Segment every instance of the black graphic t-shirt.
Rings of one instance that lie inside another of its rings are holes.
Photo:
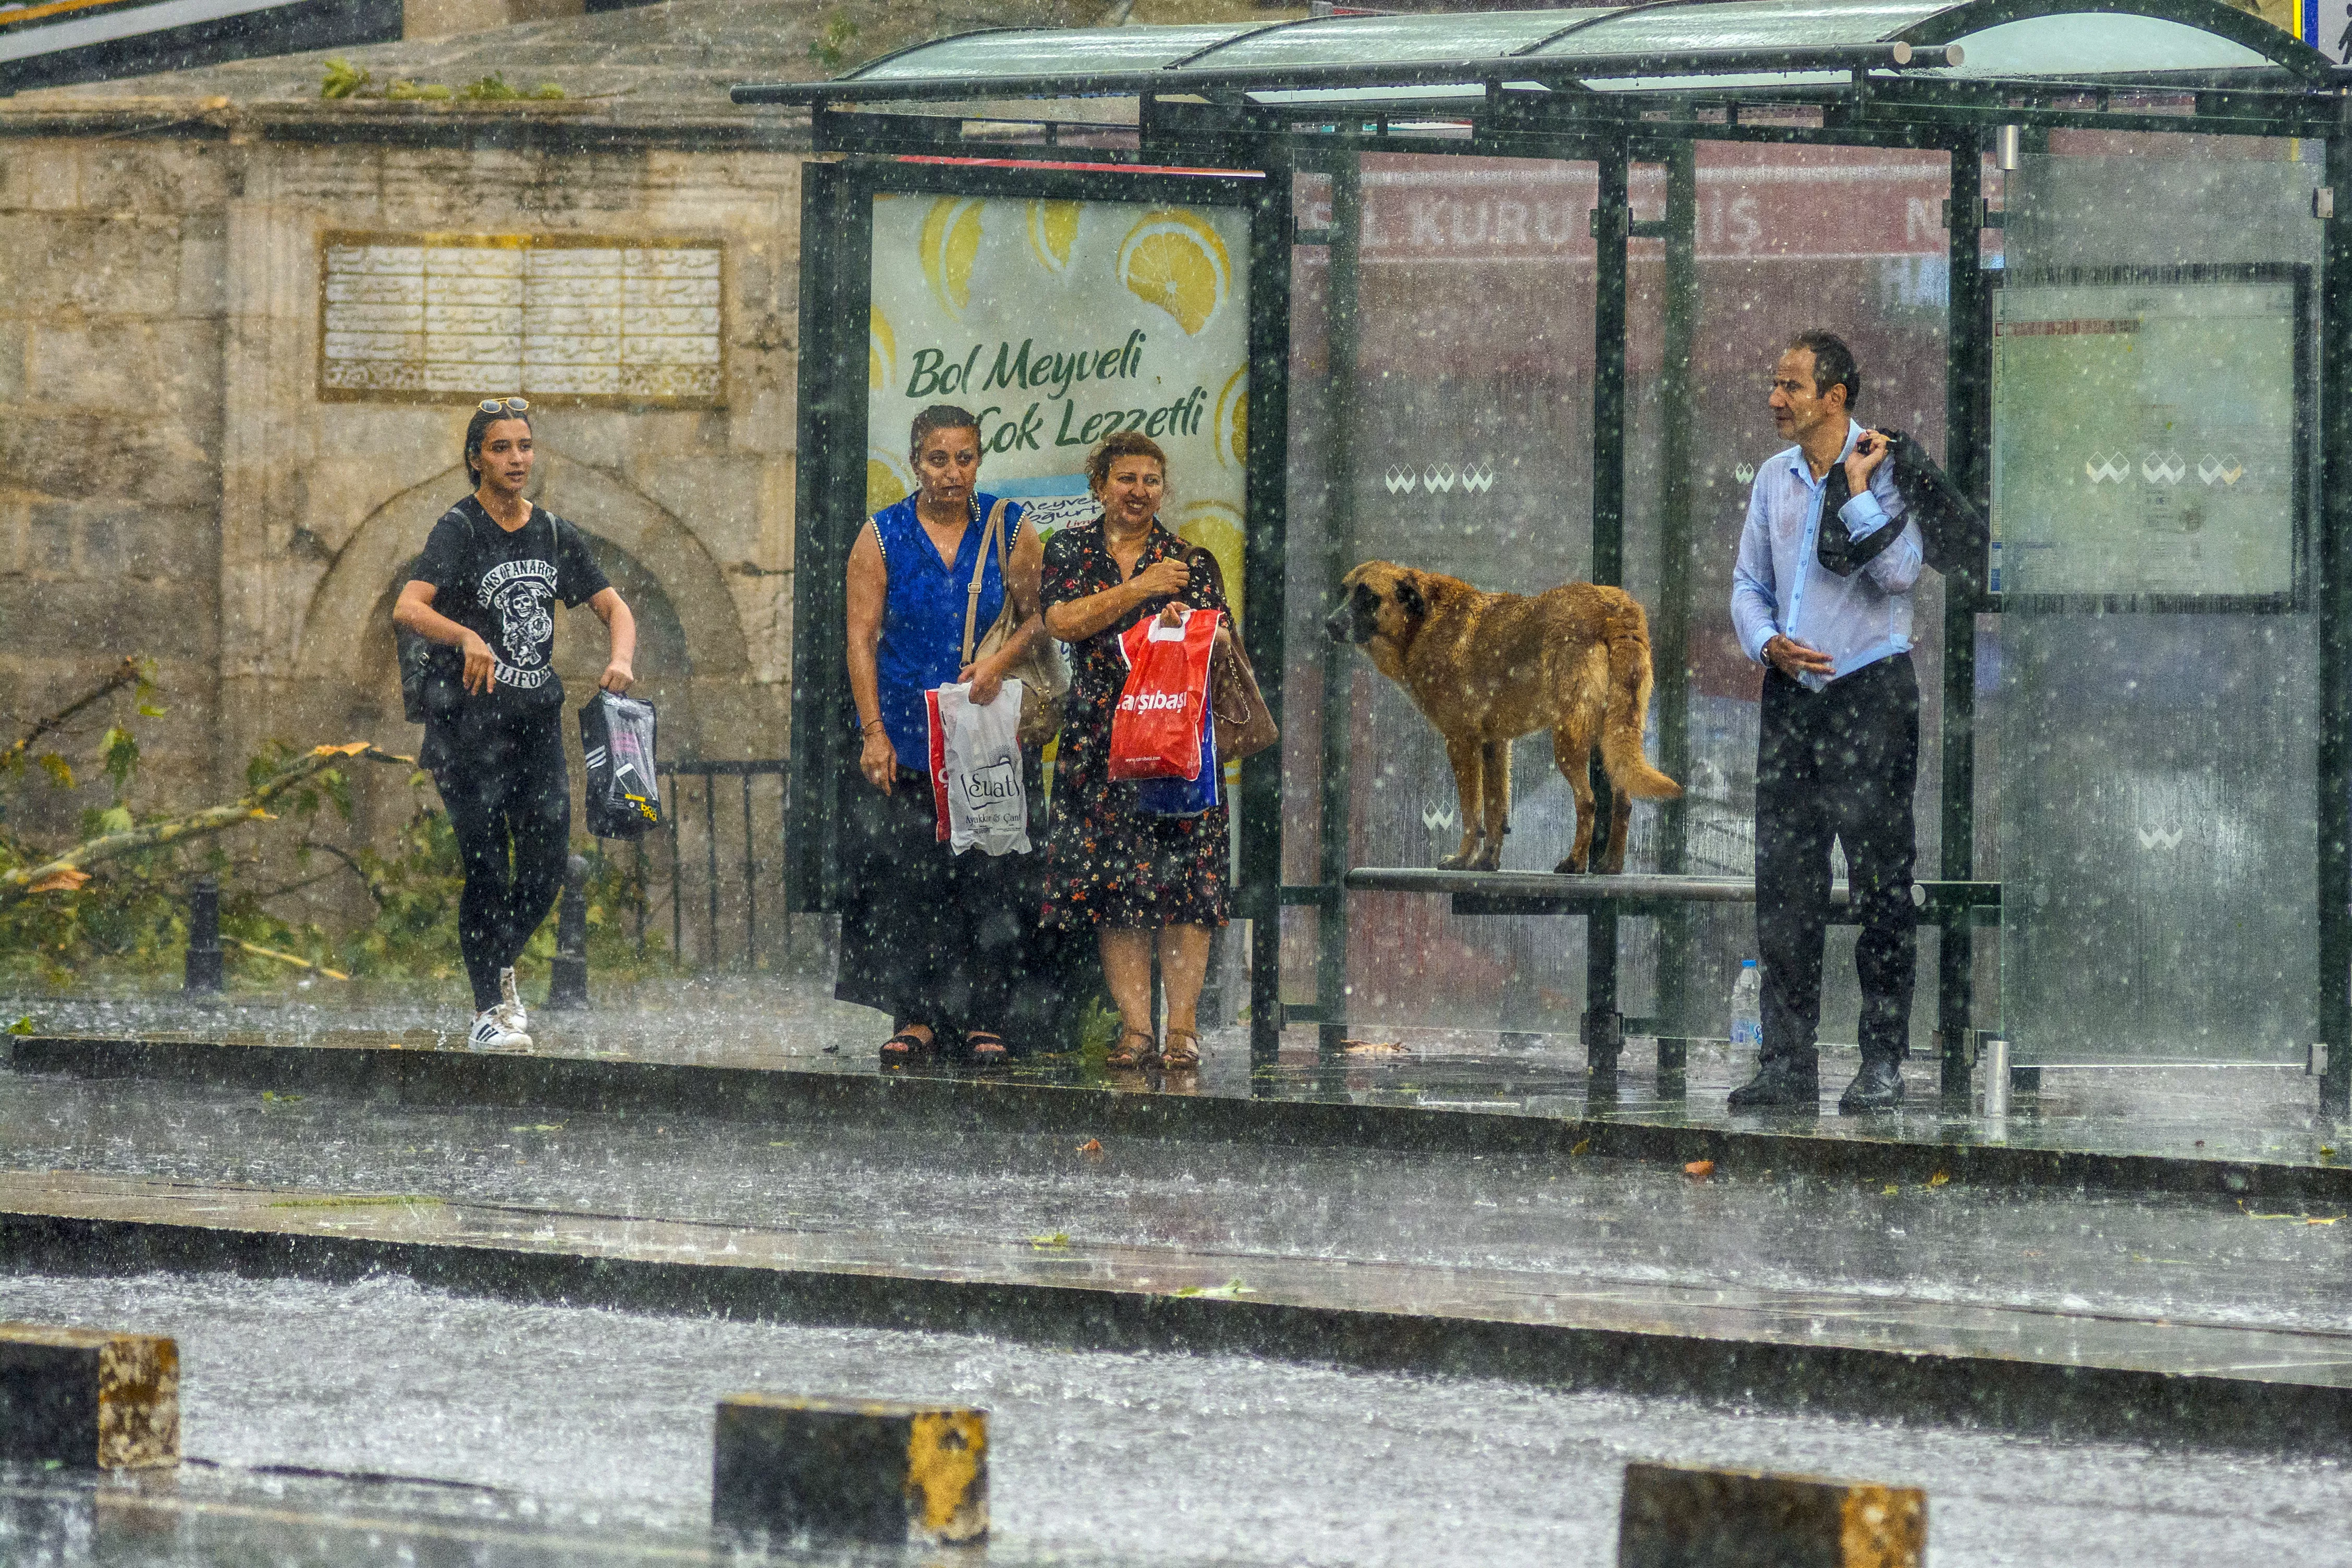
[[[544,708],[562,702],[563,689],[551,666],[554,601],[574,608],[609,585],[574,526],[536,505],[522,528],[510,533],[500,527],[470,494],[437,521],[414,569],[414,578],[436,588],[433,609],[483,637],[495,659],[494,684],[488,700],[507,710]]]

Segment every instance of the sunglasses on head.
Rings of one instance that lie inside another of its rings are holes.
[[[530,406],[528,401],[520,397],[502,398],[488,398],[481,400],[478,405],[480,412],[494,414],[503,411],[514,415],[525,414]]]

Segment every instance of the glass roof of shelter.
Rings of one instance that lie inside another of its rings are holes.
[[[1945,79],[2166,82],[2194,74],[2256,72],[2324,81],[2333,67],[2310,45],[2215,0],[1684,0],[1550,10],[1348,16],[1255,25],[982,31],[937,40],[887,56],[833,81],[738,89],[740,100],[791,102],[1236,92],[1262,95],[1265,101],[1361,101],[1368,89],[1398,88],[1425,99],[1435,89],[1499,85],[1654,91],[1797,86],[1854,71],[1904,70]]]

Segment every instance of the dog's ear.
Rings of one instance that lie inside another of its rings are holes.
[[[1425,616],[1428,612],[1427,601],[1418,587],[1410,578],[1399,577],[1395,592],[1396,602],[1411,616],[1416,618]]]

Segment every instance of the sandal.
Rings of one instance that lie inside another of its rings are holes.
[[[916,1058],[931,1054],[937,1042],[912,1033],[910,1029],[900,1029],[880,1047],[880,1058],[883,1065],[902,1065]]]
[[[996,1068],[1009,1065],[1009,1052],[1003,1040],[992,1031],[982,1029],[966,1030],[964,1037],[973,1065],[982,1068]]]
[[[1197,1031],[1171,1027],[1167,1030],[1168,1043],[1162,1047],[1161,1058],[1166,1068],[1172,1071],[1197,1069],[1201,1062]]]
[[[1159,1053],[1155,1040],[1149,1031],[1124,1027],[1118,1044],[1106,1058],[1106,1066],[1115,1070],[1126,1070],[1151,1065],[1159,1059]],[[1141,1041],[1140,1049],[1130,1047],[1129,1041]]]

